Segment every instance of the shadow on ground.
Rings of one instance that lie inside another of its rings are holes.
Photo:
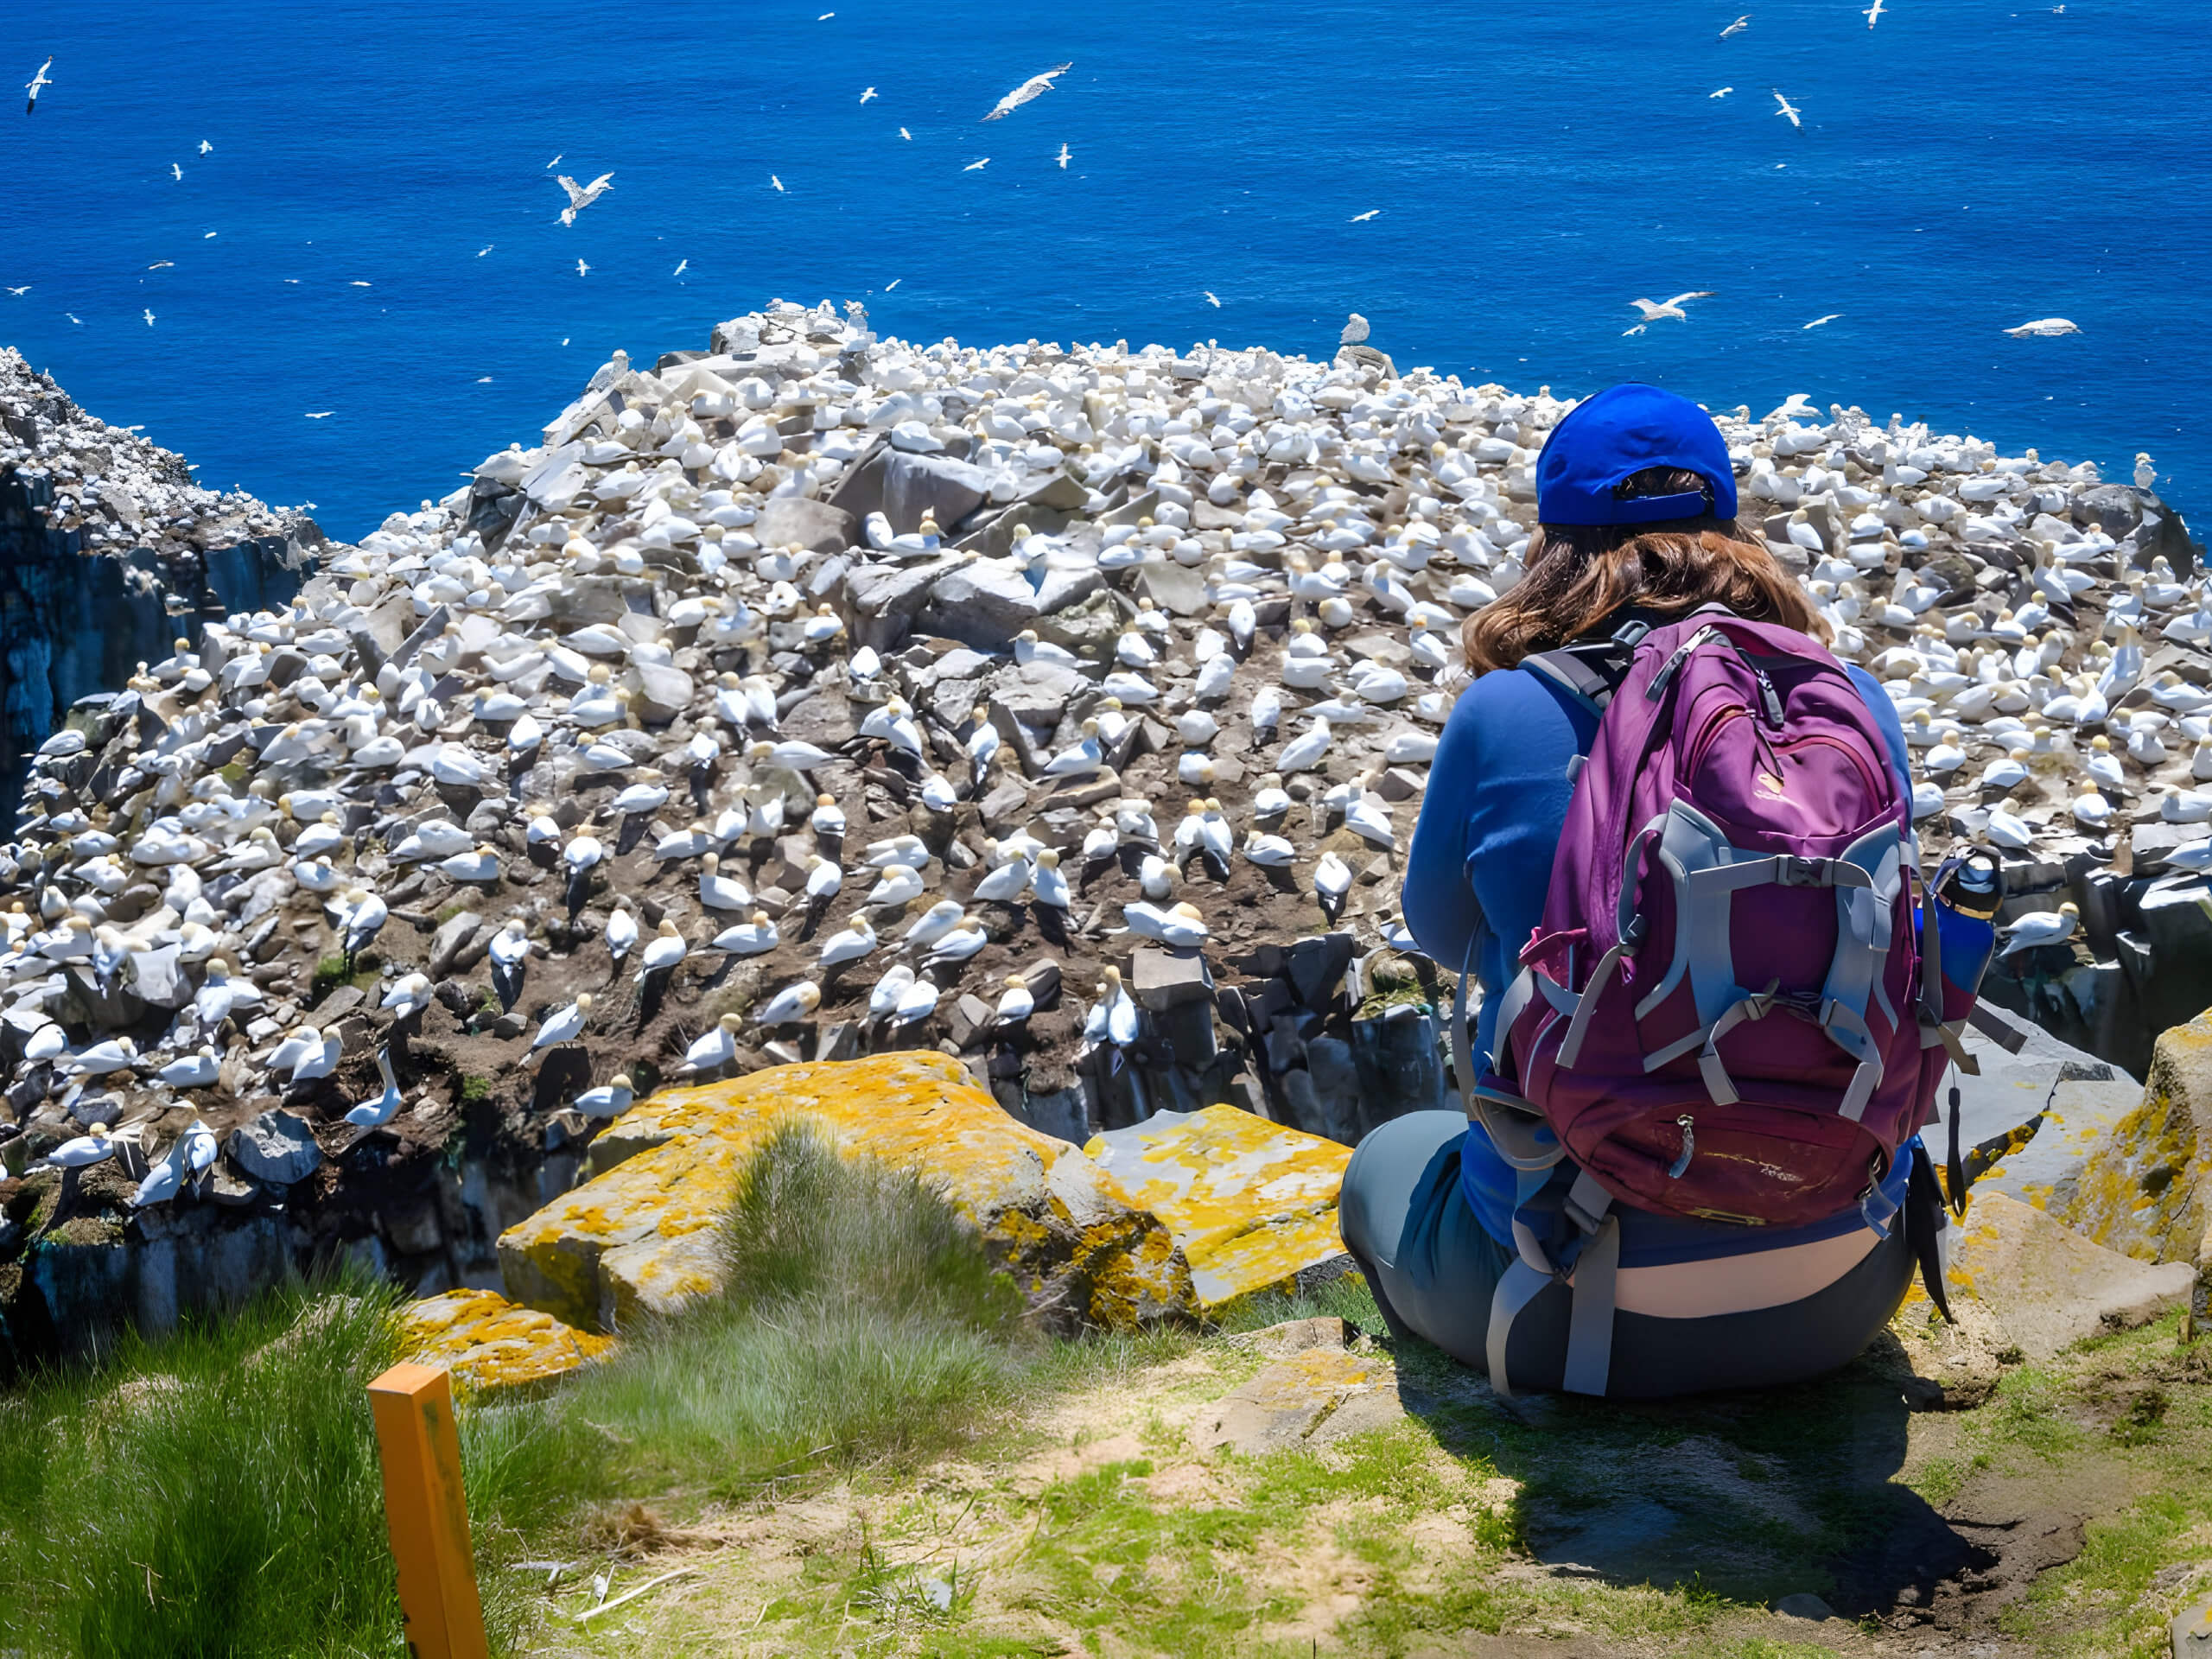
[[[1451,1450],[1488,1460],[1522,1485],[1516,1517],[1529,1557],[1548,1576],[1686,1591],[1770,1608],[1788,1596],[1814,1594],[1844,1618],[1949,1630],[1987,1630],[2040,1572],[2073,1559],[2082,1548],[2083,1516],[2039,1509],[2001,1491],[1968,1486],[1940,1510],[1897,1478],[1907,1465],[1911,1413],[1901,1385],[1912,1370],[1893,1336],[1885,1332],[1864,1357],[1832,1376],[1794,1387],[1662,1402],[1612,1402],[1560,1395],[1498,1399],[1475,1376],[1424,1344],[1398,1344],[1400,1401]]]

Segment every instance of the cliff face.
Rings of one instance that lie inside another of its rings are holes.
[[[197,640],[202,620],[284,604],[296,593],[309,556],[326,539],[304,514],[198,486],[181,456],[81,411],[49,378],[34,372],[18,353],[0,348],[0,841],[10,835],[28,759],[79,698],[118,689],[139,662],[165,658],[179,636]]]

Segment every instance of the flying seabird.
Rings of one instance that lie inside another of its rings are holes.
[[[1794,128],[1802,130],[1801,111],[1794,105],[1777,89],[1770,89],[1778,104],[1777,113],[1789,119]]]
[[[561,222],[565,226],[573,226],[577,213],[592,204],[612,186],[613,173],[601,175],[588,185],[579,186],[574,179],[565,175],[556,175],[556,181],[568,195],[569,206],[561,212]]]
[[[1815,319],[1802,326],[1807,330],[1821,327],[1841,317],[1845,314],[1829,314]]]
[[[1033,76],[1003,97],[982,119],[986,121],[999,119],[1050,89],[1057,79],[1072,67],[1071,62],[1064,62],[1049,70]]]
[[[1744,14],[1721,31],[1718,38],[1723,40],[1746,29],[1751,20],[1751,14]]]
[[[1641,296],[1629,302],[1640,310],[1646,323],[1664,318],[1687,321],[1686,314],[1681,308],[1685,302],[1691,300],[1714,296],[1716,290],[1696,290],[1681,293],[1662,302],[1655,302]]]
[[[50,54],[27,86],[28,97],[26,115],[35,113],[37,100],[42,89],[52,83],[48,73],[54,60]]]
[[[1351,217],[1350,222],[1357,223],[1370,220],[1377,216],[1381,209],[1371,209]]]

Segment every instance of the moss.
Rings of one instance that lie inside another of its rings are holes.
[[[119,1245],[124,1235],[122,1224],[111,1217],[91,1215],[73,1216],[46,1235],[46,1242],[52,1245],[86,1248],[105,1248]]]

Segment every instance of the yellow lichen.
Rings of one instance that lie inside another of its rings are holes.
[[[541,1311],[515,1306],[493,1291],[462,1289],[411,1303],[400,1311],[404,1351],[414,1363],[446,1367],[461,1392],[480,1395],[531,1391],[607,1351],[610,1338],[572,1328]]]
[[[922,1170],[978,1227],[994,1254],[1027,1288],[1046,1285],[1090,1322],[1121,1326],[1191,1309],[1189,1273],[1166,1229],[1069,1145],[1020,1124],[947,1057],[909,1052],[861,1060],[775,1067],[730,1083],[672,1091],[639,1103],[594,1145],[594,1179],[508,1230],[499,1242],[503,1274],[511,1296],[585,1329],[613,1329],[641,1310],[665,1309],[713,1285],[716,1268],[709,1243],[753,1149],[773,1124],[795,1115],[817,1121],[848,1150]]]
[[[1193,1286],[1202,1308],[1215,1313],[1247,1296],[1289,1285],[1302,1272],[1343,1253],[1336,1204],[1351,1149],[1225,1105],[1215,1105],[1194,1114],[1163,1114],[1135,1128],[1094,1138],[1084,1149],[1142,1206],[1164,1220],[1191,1266]]]

